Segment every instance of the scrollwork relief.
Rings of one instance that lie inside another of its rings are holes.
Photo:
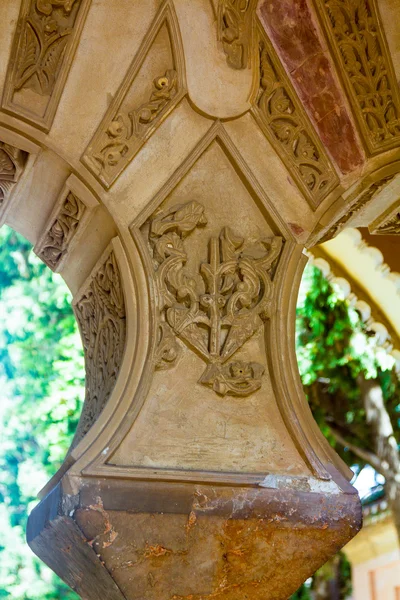
[[[262,128],[314,208],[337,184],[338,179],[302,108],[283,71],[278,65],[278,60],[272,48],[265,38],[260,38],[259,45],[260,71],[260,82],[259,91],[255,107],[253,111]]]
[[[228,65],[235,69],[245,69],[248,65],[249,48],[251,39],[251,20],[252,12],[251,10],[252,0],[220,0],[218,10],[218,38],[222,43]]]
[[[124,352],[126,337],[126,312],[120,271],[114,251],[112,251],[98,270],[91,282],[87,290],[75,304],[75,311],[80,328],[85,353],[86,375],[86,395],[83,410],[74,440],[73,447],[87,433],[92,425],[97,419],[108,401],[116,382],[121,365]]]
[[[146,131],[160,115],[177,93],[177,74],[174,69],[170,69],[153,81],[153,88],[149,100],[137,107],[117,114],[108,126],[99,149],[93,157],[100,167],[100,175],[110,176],[114,168],[118,168],[121,162],[138,140],[144,136]]]
[[[20,21],[13,47],[10,71],[8,75],[3,107],[17,113],[42,126],[49,127],[55,112],[61,90],[52,98],[57,82],[67,75],[70,66],[67,62],[67,54],[76,38],[77,32],[77,23],[84,6],[88,4],[88,0],[24,0],[21,10]],[[33,96],[27,96],[26,100],[15,98],[16,94],[30,89],[43,100],[35,100]]]
[[[71,192],[69,192],[60,209],[56,217],[52,223],[45,238],[37,251],[38,256],[53,270],[56,270],[64,256],[68,251],[70,244],[76,233],[79,225],[86,210],[86,207],[80,199]]]
[[[162,327],[181,340],[207,363],[207,367],[199,382],[210,387],[220,395],[247,396],[261,387],[264,366],[254,362],[231,361],[232,356],[254,335],[268,316],[273,296],[273,274],[282,249],[282,239],[278,237],[261,239],[254,243],[247,243],[228,227],[223,228],[218,237],[210,237],[208,261],[201,263],[196,274],[187,273],[185,267],[188,257],[185,247],[185,239],[197,228],[206,226],[207,222],[204,207],[197,202],[193,201],[182,205],[176,205],[152,219],[149,226],[149,240],[155,267]]]
[[[384,33],[380,22],[377,3],[373,0],[317,0],[324,15],[325,21],[342,74],[349,93],[354,101],[353,107],[369,150],[373,153],[398,144],[400,135],[400,95],[390,56],[385,45]]]
[[[183,53],[177,20],[172,3],[165,2],[148,32],[103,119],[81,159],[104,187],[109,188],[182,98],[185,93],[185,83]]]
[[[0,141],[0,211],[1,211],[9,197],[13,188],[18,181],[26,163],[27,155],[26,153],[10,145]]]

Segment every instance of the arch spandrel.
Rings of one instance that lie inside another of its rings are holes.
[[[254,3],[229,0],[185,2],[100,2],[90,5],[68,61],[68,78],[61,73],[62,89],[48,100],[54,111],[52,123],[30,117],[9,106],[6,92],[0,114],[0,140],[27,154],[25,166],[5,197],[4,221],[29,234],[38,254],[64,277],[73,292],[87,353],[87,395],[79,434],[60,473],[45,487],[42,502],[31,515],[28,534],[29,545],[80,594],[94,600],[105,593],[117,598],[182,598],[235,597],[285,598],[361,527],[358,497],[346,480],[351,475],[323,438],[313,420],[301,388],[294,352],[295,302],[305,259],[302,248],[332,237],[348,225],[369,225],[397,214],[398,149],[393,141],[371,152],[366,129],[360,126],[359,102],[354,102],[316,2],[308,5],[315,32],[340,99],[338,113],[349,125],[345,136],[335,138],[324,119],[309,107],[320,92],[312,87],[307,101],[293,69],[288,67],[288,52],[271,33],[270,2],[256,12]],[[98,133],[107,132],[116,163],[106,177],[92,163]],[[119,563],[122,556],[133,563],[132,538],[144,562],[133,587]],[[7,89],[13,85],[13,55],[21,40],[13,39],[7,79],[0,70],[0,85]],[[226,578],[222,555],[244,547]],[[50,1],[45,7],[58,23],[66,7]],[[343,165],[332,141],[347,144],[342,157],[360,157]],[[131,127],[129,141],[116,126],[120,114]],[[88,580],[79,582],[74,573],[78,563]],[[61,559],[71,539],[73,549],[67,562]],[[136,538],[139,520],[146,533],[145,539]],[[49,518],[48,506],[57,506]]]

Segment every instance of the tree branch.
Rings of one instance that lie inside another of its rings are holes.
[[[337,442],[345,448],[345,447],[349,448],[352,452],[362,460],[366,462],[372,466],[375,470],[381,474],[386,477],[392,473],[387,469],[385,469],[382,463],[378,457],[374,453],[359,447],[346,440],[339,431],[337,431],[333,425],[329,424],[329,427],[333,436]]]

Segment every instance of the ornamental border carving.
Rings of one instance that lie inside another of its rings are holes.
[[[68,179],[62,191],[55,204],[50,217],[45,226],[42,234],[34,248],[35,254],[54,272],[62,271],[69,254],[81,237],[89,221],[97,202],[87,194],[82,194],[83,187],[72,174]]]
[[[23,0],[13,41],[2,101],[2,109],[9,114],[19,117],[47,133],[51,128],[79,40],[90,5],[91,0]],[[32,108],[28,109],[14,101],[14,94],[22,89],[35,89],[40,96],[47,99],[42,114]]]
[[[81,162],[86,166],[105,189],[109,189],[160,125],[169,115],[186,94],[186,84],[183,49],[176,15],[172,4],[168,1],[156,16],[128,70],[114,99],[81,158]],[[153,83],[153,87],[147,101],[138,106],[134,106],[125,115],[121,111],[121,107],[138,74],[155,39],[164,25],[168,28],[173,64],[170,69],[158,74]]]
[[[330,44],[337,67],[350,100],[353,111],[366,148],[373,155],[388,149],[398,147],[400,139],[400,93],[379,13],[377,0],[313,0]]]
[[[398,201],[391,206],[387,210],[368,226],[369,232],[375,235],[400,235],[400,202]]]
[[[396,177],[398,173],[394,172],[383,176],[375,181],[370,182],[369,186],[361,193],[351,205],[346,207],[346,212],[339,217],[336,221],[313,245],[316,243],[320,244],[328,241],[334,237],[346,227],[347,223],[368,205],[378,193]]]
[[[247,68],[249,66],[253,34],[252,30],[253,18],[253,13],[255,9],[257,0],[219,0],[217,14],[217,21],[218,39],[222,44],[226,56],[227,64],[234,69],[238,70]]]
[[[259,87],[256,101],[251,110],[253,117],[272,145],[314,211],[324,199],[339,183],[339,178],[300,101],[294,88],[262,26],[258,22],[256,35],[259,70]]]
[[[1,224],[1,220],[7,209],[10,197],[15,186],[18,183],[26,165],[28,158],[28,153],[4,142],[0,141],[0,226]]]
[[[124,288],[115,248],[111,245],[106,250],[94,268],[89,279],[83,288],[74,299],[73,304],[74,311],[78,322],[85,354],[86,388],[85,399],[77,429],[71,447],[70,452],[87,433],[99,417],[110,397],[116,384],[124,356],[127,337],[126,332],[127,325]]]

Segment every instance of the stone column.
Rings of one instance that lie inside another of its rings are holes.
[[[28,543],[37,554],[85,599],[110,598],[132,600],[287,599],[301,583],[357,533],[361,525],[360,502],[348,481],[352,474],[328,445],[313,420],[300,383],[294,349],[295,305],[305,258],[303,250],[339,231],[365,205],[374,210],[376,194],[393,181],[399,169],[394,157],[396,137],[371,149],[373,131],[356,126],[363,117],[347,81],[338,80],[338,53],[326,45],[338,42],[324,15],[325,2],[300,3],[217,0],[138,0],[58,1],[24,0],[11,49],[0,116],[0,138],[31,155],[21,180],[7,200],[3,219],[21,231],[28,230],[38,255],[70,285],[86,355],[86,398],[78,429],[63,467],[45,488],[28,524]],[[42,48],[55,36],[51,61],[26,50],[33,31]],[[381,61],[391,61],[383,45]],[[371,3],[369,19],[378,18]],[[310,58],[309,71],[301,67]]]

